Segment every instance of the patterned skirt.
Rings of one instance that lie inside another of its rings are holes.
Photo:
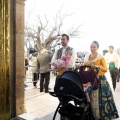
[[[105,76],[101,76],[100,79],[100,83],[99,88],[98,90],[94,90],[92,93],[93,99],[91,102],[91,105],[93,113],[95,117],[96,118],[102,117],[101,118],[101,120],[109,120],[119,118],[118,111],[117,113],[116,105],[115,105],[111,89],[109,83],[107,81]]]

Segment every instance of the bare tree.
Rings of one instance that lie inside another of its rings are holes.
[[[38,23],[37,27],[37,31],[36,28],[33,27],[35,26],[28,26],[26,23],[25,31],[25,35],[29,38],[33,40],[36,45],[39,51],[40,50],[44,48],[52,48],[56,46],[59,42],[61,34],[63,33],[61,29],[63,26],[63,22],[65,18],[70,16],[72,14],[67,14],[61,15],[61,10],[59,10],[56,15],[54,18],[53,16],[54,24],[53,26],[50,26],[49,21],[45,15],[45,20],[42,20],[39,14],[37,17]],[[79,34],[79,30],[80,26],[76,27],[76,28],[74,27],[70,28],[65,32],[68,34],[72,37],[77,37]]]

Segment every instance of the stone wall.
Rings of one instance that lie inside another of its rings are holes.
[[[24,54],[24,0],[0,0],[0,120],[7,120],[25,112],[24,99]]]

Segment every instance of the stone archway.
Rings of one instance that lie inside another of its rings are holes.
[[[24,103],[24,0],[1,0],[0,3],[0,120],[7,120],[16,116],[24,112],[25,112]]]

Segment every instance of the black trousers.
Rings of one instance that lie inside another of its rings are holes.
[[[45,92],[48,92],[48,88],[50,80],[50,72],[46,72],[48,73],[41,73],[40,86],[40,91],[42,92],[45,87]]]
[[[109,69],[112,80],[112,82],[114,90],[115,90],[116,86],[116,81],[118,76],[118,72],[119,73],[117,68],[113,69]]]
[[[37,81],[39,78],[39,73],[33,73],[33,85],[36,86],[37,82]]]
[[[120,69],[119,67],[118,72],[117,81],[119,81],[120,77]]]

